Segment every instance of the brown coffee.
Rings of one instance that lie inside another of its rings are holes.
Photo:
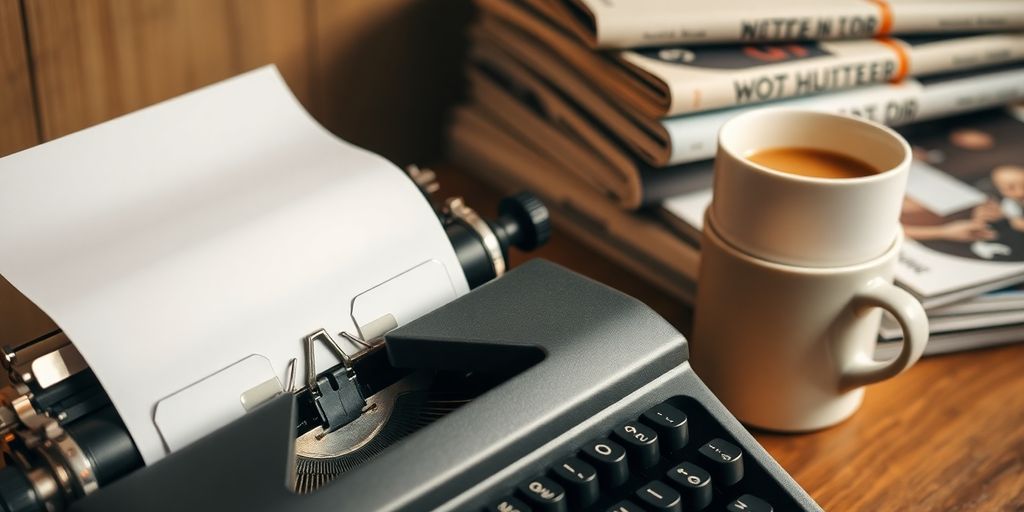
[[[759,150],[747,156],[749,161],[783,172],[804,176],[824,178],[836,178],[840,179],[864,177],[879,173],[881,171],[859,159],[839,153],[821,149],[794,147],[782,147]]]

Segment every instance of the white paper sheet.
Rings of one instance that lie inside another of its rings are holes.
[[[302,337],[316,330],[358,332],[352,313],[352,298],[430,260],[447,279],[448,293],[408,295],[419,300],[450,300],[468,289],[452,247],[426,200],[398,168],[380,157],[346,143],[327,132],[304,111],[273,67],[263,68],[0,160],[0,273],[51,316],[67,334],[96,373],[125,422],[147,464],[166,455],[166,445],[153,421],[157,402],[192,386],[255,353],[269,360],[279,381],[285,383],[288,360],[298,358],[297,376],[303,376]],[[221,418],[182,419],[193,427],[198,420],[206,431],[226,423],[245,408],[235,406]],[[404,305],[395,317],[408,321],[407,311],[426,311],[441,304]],[[321,371],[337,360],[319,346],[316,359]],[[215,385],[233,398],[240,391]],[[207,390],[188,399],[202,401]]]

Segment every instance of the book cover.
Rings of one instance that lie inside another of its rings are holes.
[[[909,76],[924,76],[1015,62],[1024,58],[1024,34],[1010,33],[937,36],[907,40],[887,37],[847,41],[791,43],[771,45],[667,46],[637,50],[594,52],[551,24],[543,12],[524,5],[500,0],[480,0],[485,12],[539,42],[587,75],[611,97],[650,118],[667,117],[897,81]]]
[[[990,31],[1024,27],[1024,4],[1015,0],[976,1],[930,0],[833,0],[826,2],[807,0],[768,2],[757,0],[721,0],[711,3],[694,0],[528,0],[539,9],[543,9],[564,28],[592,48],[628,48],[680,43],[690,44],[794,41],[867,38],[895,34]]]
[[[474,29],[474,59],[488,61],[493,65],[508,68],[514,64],[549,84],[574,101],[640,160],[656,168],[713,158],[717,131],[726,120],[743,111],[761,107],[757,104],[660,119],[647,119],[622,102],[633,93],[625,89],[610,90],[600,84],[600,77],[609,73],[608,69],[622,69],[606,59],[588,60],[589,65],[570,61],[549,50],[536,39],[493,17],[484,15]],[[1024,97],[1024,64],[1011,64],[972,72],[949,73],[922,78],[909,78],[899,83],[887,83],[771,102],[766,104],[794,106],[855,114],[892,125],[898,125],[997,106]],[[620,86],[624,80],[614,80]]]

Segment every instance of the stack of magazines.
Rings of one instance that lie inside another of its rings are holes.
[[[711,4],[689,0],[477,0],[479,14],[471,29],[467,74],[469,99],[452,113],[449,142],[452,159],[503,188],[529,187],[549,201],[559,225],[597,251],[682,300],[692,300],[700,258],[699,239],[701,216],[709,201],[717,130],[735,114],[767,106],[790,106],[856,115],[897,127],[914,146],[915,157],[902,218],[908,239],[896,280],[925,303],[934,329],[929,354],[1024,339],[1024,290],[1007,288],[1024,281],[1024,108],[1011,105],[1024,99],[1024,4],[1018,0],[937,1],[905,0],[862,0],[763,2],[755,0],[720,0]],[[878,352],[895,350],[900,329],[885,323]]]

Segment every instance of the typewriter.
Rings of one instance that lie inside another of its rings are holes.
[[[0,198],[8,211],[19,205],[18,221],[0,223],[0,262],[8,279],[67,329],[2,351],[7,382],[0,386],[0,510],[7,512],[209,510],[336,511],[439,510],[615,510],[814,510],[816,505],[709,392],[687,364],[687,341],[641,302],[552,264],[537,260],[506,273],[510,247],[530,250],[544,243],[550,231],[547,208],[527,193],[501,200],[497,217],[489,220],[455,197],[437,205],[430,198],[437,185],[432,172],[412,168],[406,176],[386,160],[335,139],[306,114],[275,69],[269,66],[0,160]]]
[[[656,511],[709,510],[748,511],[820,510],[816,504],[729,413],[690,369],[685,337],[641,302],[554,264],[536,259],[496,279],[494,264],[467,223],[449,219],[447,230],[475,290],[341,357],[343,363],[313,375],[221,429],[145,468],[124,425],[67,337],[57,333],[4,353],[10,380],[1,409],[7,465],[0,472],[0,508],[5,511],[224,510],[320,511],[335,510]],[[506,200],[501,220],[490,222],[506,250],[511,243],[530,248],[544,241],[547,230],[546,212],[530,196]],[[307,342],[334,344],[331,334],[311,334]]]

